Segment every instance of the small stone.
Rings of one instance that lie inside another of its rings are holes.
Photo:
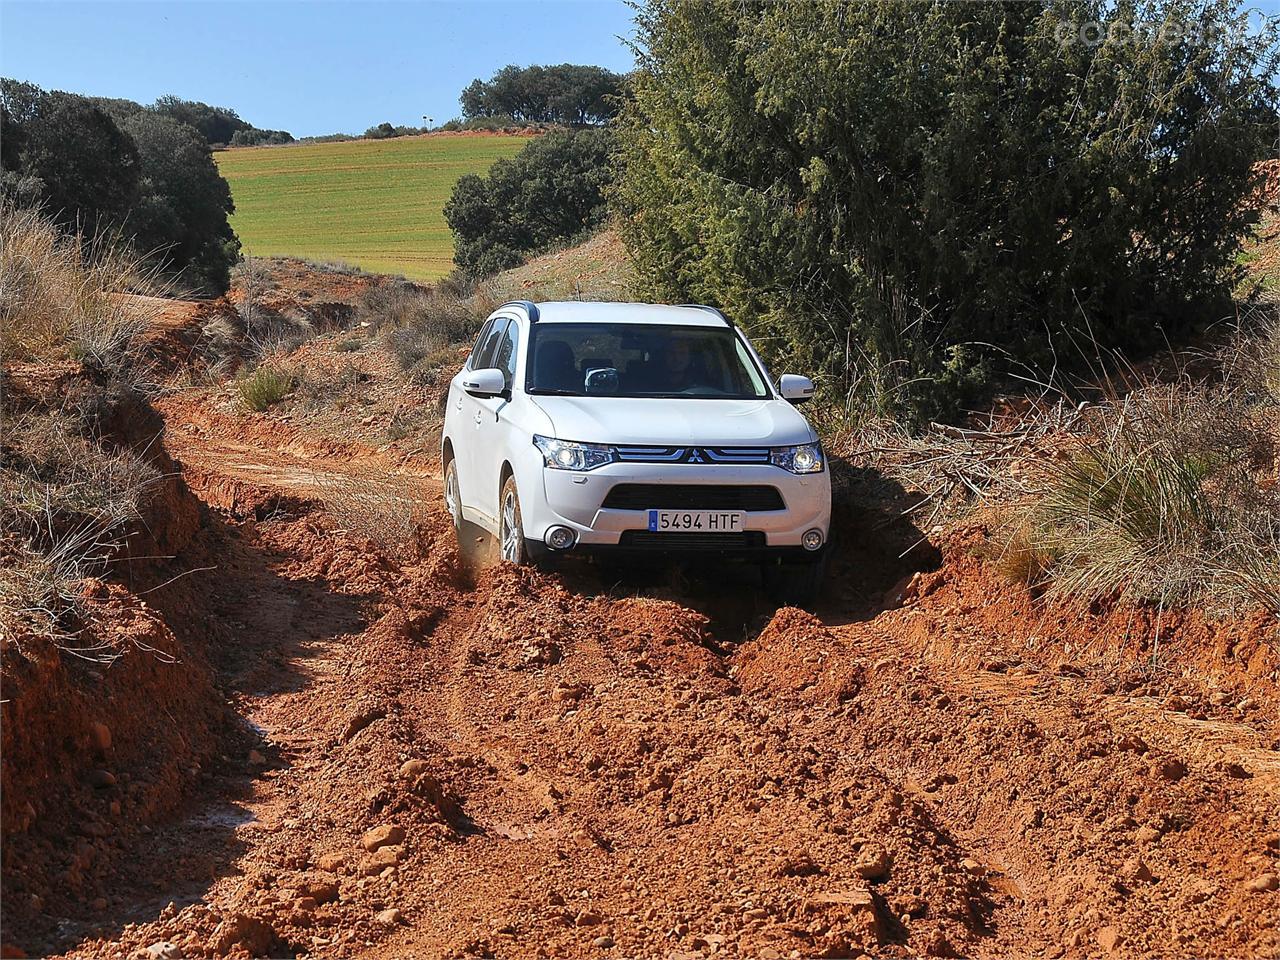
[[[610,936],[604,935],[593,939],[592,943],[595,947],[603,949],[611,948],[614,944],[613,940]]]
[[[100,789],[105,789],[115,786],[117,782],[117,778],[109,771],[101,769],[94,769],[89,772],[87,779],[91,786]]]
[[[1262,874],[1252,879],[1246,883],[1246,888],[1250,891],[1259,893],[1272,891],[1280,889],[1280,878],[1275,874]]]
[[[890,864],[890,855],[883,845],[875,841],[871,841],[864,844],[858,852],[853,867],[854,871],[862,878],[868,880],[878,880],[887,876]]]
[[[266,758],[258,749],[253,749],[249,751],[248,760],[251,765],[260,766],[264,765],[268,762]]]
[[[579,913],[575,919],[575,925],[580,927],[597,925],[602,922],[602,918],[600,914],[591,910],[584,910]]]
[[[426,760],[419,759],[411,759],[403,763],[399,768],[398,775],[404,779],[410,779],[415,778],[427,772],[429,766]]]
[[[177,944],[167,941],[157,941],[144,948],[144,953],[148,960],[181,960],[185,955],[182,948]]]
[[[402,911],[396,908],[391,908],[380,911],[375,915],[375,920],[380,923],[387,926],[393,926],[401,922],[403,916]]]
[[[1126,863],[1121,872],[1120,876],[1127,884],[1144,883],[1150,882],[1153,876],[1147,864],[1139,857],[1135,857]]]
[[[808,854],[801,853],[785,856],[775,864],[774,872],[779,876],[811,876],[820,872],[820,868]]]
[[[209,946],[210,951],[219,955],[225,955],[238,945],[252,956],[265,956],[277,939],[276,932],[271,926],[260,919],[243,914],[236,914],[222,921],[215,930]]]
[[[1123,936],[1115,926],[1108,925],[1101,928],[1097,931],[1096,938],[1099,945],[1104,951],[1109,953],[1114,951],[1123,944],[1124,940]]]
[[[355,735],[377,720],[382,719],[386,714],[384,709],[376,708],[359,713],[350,718],[341,736],[344,742],[351,740]]]
[[[93,746],[98,752],[105,752],[111,748],[112,742],[112,737],[110,729],[106,724],[99,721],[93,721],[90,726],[90,739]]]
[[[335,901],[339,898],[339,886],[337,882],[324,880],[310,880],[302,884],[300,890],[303,896],[312,898],[319,904]]]
[[[960,866],[964,871],[972,876],[981,877],[985,875],[986,871],[982,864],[977,861],[970,858],[966,858],[961,861]]]
[[[368,851],[373,852],[384,846],[398,844],[405,840],[405,831],[399,825],[385,824],[374,828],[365,833],[361,840],[362,846]]]
[[[347,858],[346,854],[338,852],[332,852],[321,855],[316,862],[317,868],[323,871],[331,873],[337,873],[342,872],[347,862]]]
[[[1161,837],[1161,832],[1154,827],[1148,825],[1140,828],[1136,831],[1135,836],[1136,841],[1143,844],[1149,844],[1158,841]]]
[[[393,868],[404,859],[404,848],[399,846],[382,847],[376,851],[360,865],[360,873],[365,876],[373,876],[381,873],[389,868]]]

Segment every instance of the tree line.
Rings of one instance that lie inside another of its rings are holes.
[[[148,109],[130,101],[46,91],[27,83],[2,78],[0,82],[0,191],[13,202],[42,205],[58,223],[94,235],[111,230],[130,240],[140,251],[153,254],[167,272],[196,293],[219,294],[229,287],[231,266],[238,260],[240,245],[227,219],[234,209],[229,187],[216,168],[210,146],[212,138],[234,137],[249,128],[231,111],[164,96]]]

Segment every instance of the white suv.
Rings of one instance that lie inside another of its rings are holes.
[[[775,386],[745,335],[713,307],[613,303],[516,301],[502,306],[487,320],[464,367],[450,383],[442,442],[446,504],[459,530],[465,519],[497,536],[503,559],[520,564],[554,554],[600,551],[663,552],[680,556],[705,553],[756,558],[791,575],[789,591],[807,595],[817,589],[830,528],[830,476],[816,433],[792,405],[810,398],[815,390],[809,378],[787,375]]]

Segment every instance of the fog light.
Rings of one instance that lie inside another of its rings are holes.
[[[805,549],[811,551],[816,551],[823,545],[824,539],[822,532],[817,529],[812,529],[805,532],[802,537],[802,544]]]
[[[564,526],[553,526],[548,531],[545,538],[547,545],[551,548],[557,550],[567,549],[575,543],[576,536],[573,530]]]

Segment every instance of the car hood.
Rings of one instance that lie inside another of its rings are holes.
[[[556,437],[564,440],[593,443],[670,445],[693,444],[716,446],[746,445],[777,446],[807,443],[817,438],[815,432],[790,403],[780,400],[743,400],[538,396],[530,398],[551,419]]]

